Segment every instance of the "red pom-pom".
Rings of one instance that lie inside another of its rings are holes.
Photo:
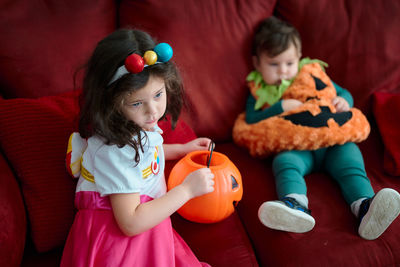
[[[131,73],[140,73],[144,68],[144,61],[142,57],[140,55],[136,54],[132,54],[126,58],[125,63],[125,68]]]

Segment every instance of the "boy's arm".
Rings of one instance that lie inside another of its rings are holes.
[[[246,123],[251,124],[256,123],[262,120],[279,114],[283,112],[282,104],[282,100],[279,101],[266,109],[254,110],[254,108],[256,101],[252,94],[249,94],[246,105]],[[348,103],[351,108],[354,103],[353,98],[349,91],[343,88],[332,81],[337,93],[337,95],[345,99]]]
[[[283,112],[281,101],[281,100],[269,107],[264,109],[254,110],[254,105],[255,107],[256,99],[251,95],[253,94],[249,94],[246,105],[246,121],[249,125],[250,124],[256,123],[262,120],[279,114]]]
[[[337,96],[339,96],[345,99],[348,103],[350,107],[353,107],[354,103],[353,98],[350,92],[347,90],[338,85],[332,81],[333,84],[336,90],[337,94]]]

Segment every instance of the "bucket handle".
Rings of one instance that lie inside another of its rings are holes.
[[[209,145],[208,149],[210,152],[209,156],[207,156],[207,168],[209,168],[211,161],[212,154],[215,146],[215,144],[212,140]]]

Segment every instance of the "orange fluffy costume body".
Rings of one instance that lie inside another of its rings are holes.
[[[336,90],[330,79],[322,68],[319,63],[315,62],[306,64],[302,67],[290,86],[286,89],[282,95],[282,99],[297,99],[305,104],[295,109],[267,118],[256,123],[250,124],[246,123],[245,118],[245,112],[241,113],[236,120],[233,129],[233,139],[239,145],[248,148],[251,155],[257,157],[265,157],[275,153],[287,150],[313,150],[338,144],[343,144],[347,142],[360,142],[364,140],[368,137],[370,130],[370,126],[367,119],[360,110],[353,108],[346,112],[336,113],[335,107],[332,105],[332,101],[336,96]],[[259,88],[255,86],[255,82],[249,82],[250,90],[254,98],[258,98],[256,92]],[[264,105],[263,108],[268,107],[268,105]]]

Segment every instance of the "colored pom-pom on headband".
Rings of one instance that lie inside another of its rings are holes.
[[[143,57],[138,54],[131,54],[126,58],[123,66],[119,67],[113,77],[109,83],[109,85],[117,80],[124,75],[130,73],[136,74],[142,72],[145,67],[156,64],[168,62],[173,56],[173,52],[172,48],[169,44],[165,43],[159,43],[154,47],[153,51],[149,50],[144,53]]]

